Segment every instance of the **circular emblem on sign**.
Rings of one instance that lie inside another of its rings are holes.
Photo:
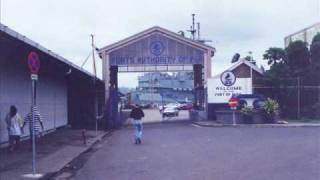
[[[152,42],[151,42],[150,46],[150,50],[151,54],[156,55],[154,56],[158,56],[162,54],[164,50],[164,46],[162,42],[158,41],[154,41]]]
[[[40,68],[40,62],[38,54],[34,52],[31,52],[28,56],[28,65],[29,69],[32,74],[37,74]]]
[[[226,86],[231,86],[235,84],[236,80],[236,78],[233,72],[229,71],[226,71],[222,73],[220,77],[220,79],[223,85],[224,84]]]

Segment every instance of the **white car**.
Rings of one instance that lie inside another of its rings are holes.
[[[168,116],[166,117],[173,116],[178,116],[179,115],[179,111],[178,108],[172,107],[167,107],[167,109],[166,107],[162,113],[162,116],[164,117]]]
[[[166,105],[165,104],[164,108],[178,108],[182,105],[181,104],[177,103],[170,103]]]

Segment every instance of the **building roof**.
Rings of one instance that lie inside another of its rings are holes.
[[[0,32],[2,32],[18,40],[22,41],[22,42],[31,46],[48,55],[53,57],[58,60],[71,67],[80,71],[85,74],[89,76],[94,77],[94,75],[86,70],[74,64],[63,57],[52,51],[37,43],[32,40],[8,27],[3,24],[0,23]]]
[[[110,45],[104,47],[99,50],[100,53],[107,51],[108,52],[113,51],[120,48],[135,42],[149,35],[156,33],[161,33],[169,37],[170,38],[192,45],[194,47],[204,50],[211,50],[213,56],[215,52],[217,50],[213,47],[197,41],[190,39],[180,35],[180,34],[173,32],[158,26],[154,26],[154,27],[148,29],[136,34],[124,39]]]
[[[244,59],[239,59],[239,61],[238,61],[232,65],[232,66],[225,70],[226,71],[232,71],[237,68],[243,64],[244,64],[251,68],[255,71],[262,75],[264,74],[262,73],[264,73],[262,69],[259,68],[255,65]],[[218,75],[213,76],[213,78],[217,78],[220,77],[220,74],[216,74]]]

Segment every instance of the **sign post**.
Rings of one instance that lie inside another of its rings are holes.
[[[32,176],[40,176],[36,174],[36,152],[35,133],[35,120],[33,108],[36,106],[36,83],[38,79],[38,72],[40,68],[40,60],[38,54],[34,52],[30,52],[28,56],[28,66],[31,74],[32,92],[32,108],[31,106],[32,119],[31,123],[32,127],[32,150]]]
[[[239,103],[237,98],[232,97],[232,99],[231,97],[228,103],[232,111],[233,125],[236,125],[235,112],[238,105],[238,103]]]

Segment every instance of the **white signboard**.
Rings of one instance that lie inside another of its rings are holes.
[[[233,79],[232,75],[233,73],[229,75],[224,73],[223,73],[220,78],[214,78],[208,79],[208,103],[228,103],[228,101],[231,97],[234,93],[234,95],[241,94],[252,94],[252,83],[251,78],[237,78]],[[229,77],[230,78],[226,80],[231,80],[232,83],[226,83],[225,78],[225,77]]]

